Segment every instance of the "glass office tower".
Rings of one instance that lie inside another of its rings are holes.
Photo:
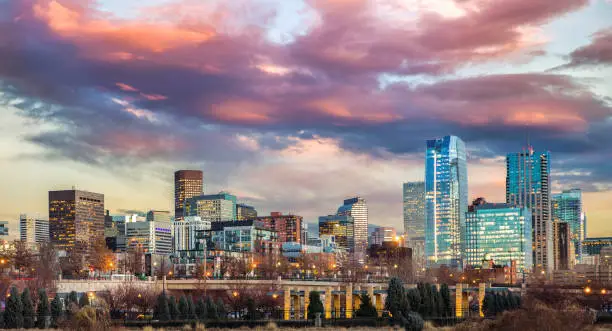
[[[462,268],[462,241],[468,202],[467,171],[465,144],[461,139],[455,136],[447,136],[440,139],[428,140],[426,154],[425,193],[426,204],[425,209],[425,253],[428,266],[445,265],[456,268]]]
[[[516,263],[516,269],[520,272],[531,272],[533,263],[532,246],[531,212],[525,207],[516,207],[512,205],[503,203],[498,204],[486,203],[471,207],[466,216],[465,241],[465,264],[476,267],[482,264],[483,259],[487,256],[499,265],[511,266],[512,262]]]
[[[554,268],[553,233],[551,213],[550,172],[550,154],[546,152],[536,152],[531,148],[518,153],[507,154],[506,202],[521,207],[526,207],[530,209],[532,216],[532,231],[534,268],[538,271],[545,271],[550,275]]]
[[[584,241],[586,236],[586,218],[583,211],[582,204],[582,193],[580,189],[570,189],[557,194],[553,194],[552,199],[552,210],[553,220],[556,220],[568,223],[571,234],[571,240],[573,243],[575,251],[575,260],[579,263],[582,257],[582,241]]]

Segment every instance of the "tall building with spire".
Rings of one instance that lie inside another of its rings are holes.
[[[427,141],[425,176],[425,253],[427,265],[432,266],[446,265],[455,268],[462,268],[463,234],[468,203],[467,168],[465,144],[461,139],[455,136],[446,136],[442,138]]]
[[[183,219],[185,210],[185,202],[192,197],[203,195],[203,172],[198,170],[180,170],[175,172],[174,176],[175,192],[174,196],[175,204],[175,220],[179,221]]]
[[[507,173],[506,180],[506,202],[516,206],[529,208],[532,216],[532,225],[533,259],[535,272],[545,271],[550,276],[554,268],[553,235],[553,227],[551,213],[550,159],[550,152],[535,152],[531,147],[519,153],[509,153],[506,158]]]

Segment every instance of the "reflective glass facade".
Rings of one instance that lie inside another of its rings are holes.
[[[252,220],[257,218],[258,216],[257,212],[253,206],[251,206],[244,204],[236,204],[236,220]]]
[[[336,248],[350,252],[354,252],[355,247],[354,234],[354,221],[353,217],[345,215],[341,216],[335,215],[330,215],[328,216],[323,216],[319,217],[319,237],[322,238],[332,236],[335,238]]]
[[[580,263],[582,256],[582,242],[586,236],[586,220],[582,206],[582,193],[580,189],[570,189],[557,194],[553,194],[552,199],[552,210],[553,220],[565,222],[570,226],[571,238],[575,251],[575,258],[578,264]]]
[[[522,207],[526,207],[530,209],[532,217],[534,268],[551,273],[554,268],[553,233],[551,210],[550,173],[550,154],[546,152],[534,152],[532,148],[519,153],[512,153],[507,155],[506,160],[507,169],[506,188],[506,202]]]
[[[344,204],[338,208],[337,215],[340,216],[351,216],[354,223],[354,248],[353,252],[358,261],[362,262],[364,261],[368,243],[368,208],[365,199],[358,197],[344,200]]]
[[[212,223],[210,231],[201,231],[212,249],[235,252],[250,252],[267,253],[271,252],[278,247],[278,237],[276,231],[269,228],[261,222],[253,220],[246,221],[222,222]]]
[[[232,221],[236,219],[236,197],[232,194],[221,192],[222,193],[211,195],[202,195],[190,198],[186,201],[185,208],[185,216],[199,216],[203,221],[216,222]]]
[[[526,208],[515,207],[509,204],[484,204],[476,206],[466,214],[465,239],[465,264],[474,267],[482,265],[482,260],[492,260],[499,265],[511,266],[514,261],[518,271],[531,272],[533,263],[531,234],[532,235],[530,210]]]
[[[596,237],[592,238],[587,238],[582,242],[583,248],[583,254],[588,255],[599,255],[603,247],[612,246],[612,237]]]
[[[445,265],[462,269],[462,234],[465,223],[465,215],[468,203],[467,171],[465,144],[461,139],[455,136],[447,136],[443,138],[427,141],[425,177],[425,251],[427,266]]]
[[[425,182],[408,182],[403,184],[403,205],[404,231],[409,247],[411,247],[409,242],[416,240],[422,240],[425,235]]]

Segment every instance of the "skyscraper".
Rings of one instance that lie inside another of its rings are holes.
[[[204,194],[203,193],[203,175],[202,171],[196,170],[180,170],[175,172],[174,176],[175,186],[175,220],[182,220],[184,215],[185,201],[190,198]]]
[[[100,240],[104,240],[104,223],[105,219],[104,210],[104,195],[102,194],[76,190],[65,190],[63,191],[49,191],[49,229],[50,241],[59,249],[65,250],[69,252],[76,250],[82,253],[86,254],[95,242]]]
[[[353,218],[354,226],[354,246],[355,244],[354,254],[357,260],[361,262],[365,261],[365,255],[368,243],[368,208],[365,199],[358,197],[348,199],[344,200],[344,204],[338,208],[337,215],[340,216],[350,216]]]
[[[466,215],[464,264],[475,267],[481,265],[486,256],[497,264],[511,267],[515,263],[517,271],[530,272],[532,267],[531,216],[528,208],[524,207],[520,208],[506,203],[479,203],[471,206]]]
[[[353,217],[345,215],[344,216],[332,215],[319,217],[319,237],[321,238],[329,236],[333,236],[337,248],[353,254],[355,248],[355,239],[354,232],[355,226]]]
[[[185,209],[184,216],[200,216],[203,221],[215,222],[224,221],[231,221],[236,220],[236,196],[225,192],[221,192],[218,194],[196,196],[186,200],[185,205]]]
[[[586,219],[582,205],[582,193],[580,189],[570,189],[557,194],[552,194],[552,210],[553,220],[556,221],[566,222],[570,227],[571,237],[575,251],[575,260],[579,263],[582,257],[582,242],[586,237]]]
[[[532,147],[519,153],[508,154],[506,158],[507,171],[506,186],[506,202],[517,206],[530,208],[532,216],[534,267],[537,271],[545,271],[550,275],[554,268],[553,233],[551,213],[550,172],[550,154],[546,152],[534,152]]]
[[[403,184],[403,206],[404,228],[404,233],[406,238],[407,246],[412,249],[412,258],[415,265],[415,270],[420,271],[425,265],[425,254],[424,250],[425,238],[425,182],[408,182]]]
[[[45,220],[29,217],[25,213],[20,216],[20,240],[29,243],[41,243],[49,241],[49,222]]]
[[[571,231],[569,223],[561,221],[555,221],[553,224],[553,247],[555,266],[555,270],[572,270],[575,263],[575,250],[573,246],[573,242],[571,239]]]
[[[462,268],[462,241],[468,202],[467,171],[465,144],[461,139],[455,136],[446,136],[440,139],[427,140],[425,183],[425,253],[428,266],[445,265],[456,268]]]
[[[273,212],[268,216],[257,217],[257,220],[277,232],[278,238],[278,242],[282,243],[287,242],[291,242],[304,243],[303,233],[302,228],[303,220],[302,216],[294,215],[284,215],[279,212]]]

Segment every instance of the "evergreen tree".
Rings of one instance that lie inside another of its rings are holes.
[[[495,297],[492,293],[488,292],[487,294],[486,292],[484,299],[483,298],[482,308],[484,315],[488,317],[492,317],[496,315],[496,310]]]
[[[516,309],[520,309],[522,305],[522,299],[520,295],[516,295],[515,298],[515,306],[518,308]]]
[[[417,310],[421,316],[426,316],[427,310],[426,304],[427,296],[427,292],[425,284],[421,283],[417,283],[417,290],[419,294],[420,303]]]
[[[495,293],[494,295],[495,299],[494,300],[495,304],[495,308],[496,314],[499,314],[503,312],[504,311],[503,300],[502,296],[498,293]]]
[[[257,314],[255,300],[254,302],[253,298],[249,297],[247,300],[247,319],[252,320],[256,320],[257,318]]]
[[[79,305],[81,308],[90,305],[90,302],[89,297],[87,293],[85,293],[80,297],[79,301]]]
[[[198,317],[196,313],[195,305],[192,295],[188,295],[187,300],[189,310],[188,317],[190,319],[197,319]]]
[[[4,315],[6,328],[22,328],[24,323],[23,312],[23,307],[20,295],[16,287],[14,286],[10,290],[10,295],[6,302],[6,306]]]
[[[6,328],[4,320],[4,312],[0,311],[0,329],[2,329]]]
[[[45,328],[45,321],[46,319],[49,315],[49,304],[47,295],[45,289],[40,289],[38,290],[38,294],[39,300],[38,298],[37,314],[38,318],[36,323],[38,328],[43,329]]]
[[[61,302],[59,297],[56,293],[56,295],[54,298],[51,303],[51,310],[50,308],[51,316],[51,322],[53,327],[57,327],[58,322],[59,320],[62,316],[63,311]]]
[[[438,300],[439,298],[439,294],[436,286],[432,284],[430,289],[431,293],[431,312],[430,316],[435,318],[440,316],[439,313],[438,309],[440,305],[439,304]]]
[[[78,295],[76,291],[71,291],[68,296],[66,305],[67,307],[71,304],[70,303],[78,304]]]
[[[428,317],[433,317],[434,304],[434,300],[433,296],[432,285],[428,283],[427,282],[424,286],[424,291],[425,295],[423,298],[424,309],[424,313],[423,317],[429,318]]]
[[[187,319],[189,315],[189,307],[185,295],[181,295],[178,305],[178,309],[180,313],[180,318],[178,319],[182,320]]]
[[[197,302],[195,308],[198,319],[202,320],[206,320],[207,318],[207,307],[205,302],[203,298],[201,297],[200,297]]]
[[[361,317],[370,317],[374,318],[378,317],[378,314],[376,309],[372,303],[371,297],[366,293],[365,293],[360,296],[360,302],[361,300],[360,306],[356,312],[356,316]]]
[[[309,296],[309,300],[310,302],[307,308],[307,314],[309,319],[313,319],[316,317],[316,313],[321,313],[322,317],[324,314],[324,307],[320,297],[320,293],[317,291],[310,291]]]
[[[512,308],[511,303],[509,297],[509,292],[506,292],[500,296],[503,298],[502,303],[504,310],[504,311],[513,309]]]
[[[218,298],[217,305],[217,310],[218,318],[223,319],[225,319],[227,316],[227,312],[225,306],[225,304],[221,298]]]
[[[206,303],[207,313],[207,317],[210,319],[217,319],[219,318],[217,306],[211,298],[212,297],[207,297]]]
[[[444,308],[444,315],[442,316],[446,316],[448,317],[452,316],[452,306],[450,296],[450,291],[447,284],[442,284],[440,289],[440,293],[442,297],[442,300]]]
[[[440,291],[436,291],[437,295],[436,299],[437,307],[436,312],[437,310],[437,316],[440,317],[446,317],[446,309],[444,301],[444,298],[441,292]]]
[[[421,312],[421,299],[420,292],[418,288],[414,288],[407,291],[407,296],[409,303],[409,305],[412,311]]]
[[[168,303],[168,300],[165,294],[165,293],[162,292],[158,297],[157,299],[157,303],[154,310],[154,318],[159,320],[162,321],[166,321],[171,319],[170,311]]]
[[[33,303],[31,297],[29,289],[26,287],[22,293],[21,298],[23,309],[23,327],[27,329],[34,327],[35,315],[35,311]]]
[[[389,311],[394,321],[398,322],[402,320],[403,316],[410,310],[408,299],[402,282],[399,278],[395,277],[389,280],[387,295],[385,303],[385,309]]]
[[[172,321],[173,320],[177,320],[180,319],[180,311],[177,304],[175,297],[171,296],[170,295],[168,302],[170,312]]]

